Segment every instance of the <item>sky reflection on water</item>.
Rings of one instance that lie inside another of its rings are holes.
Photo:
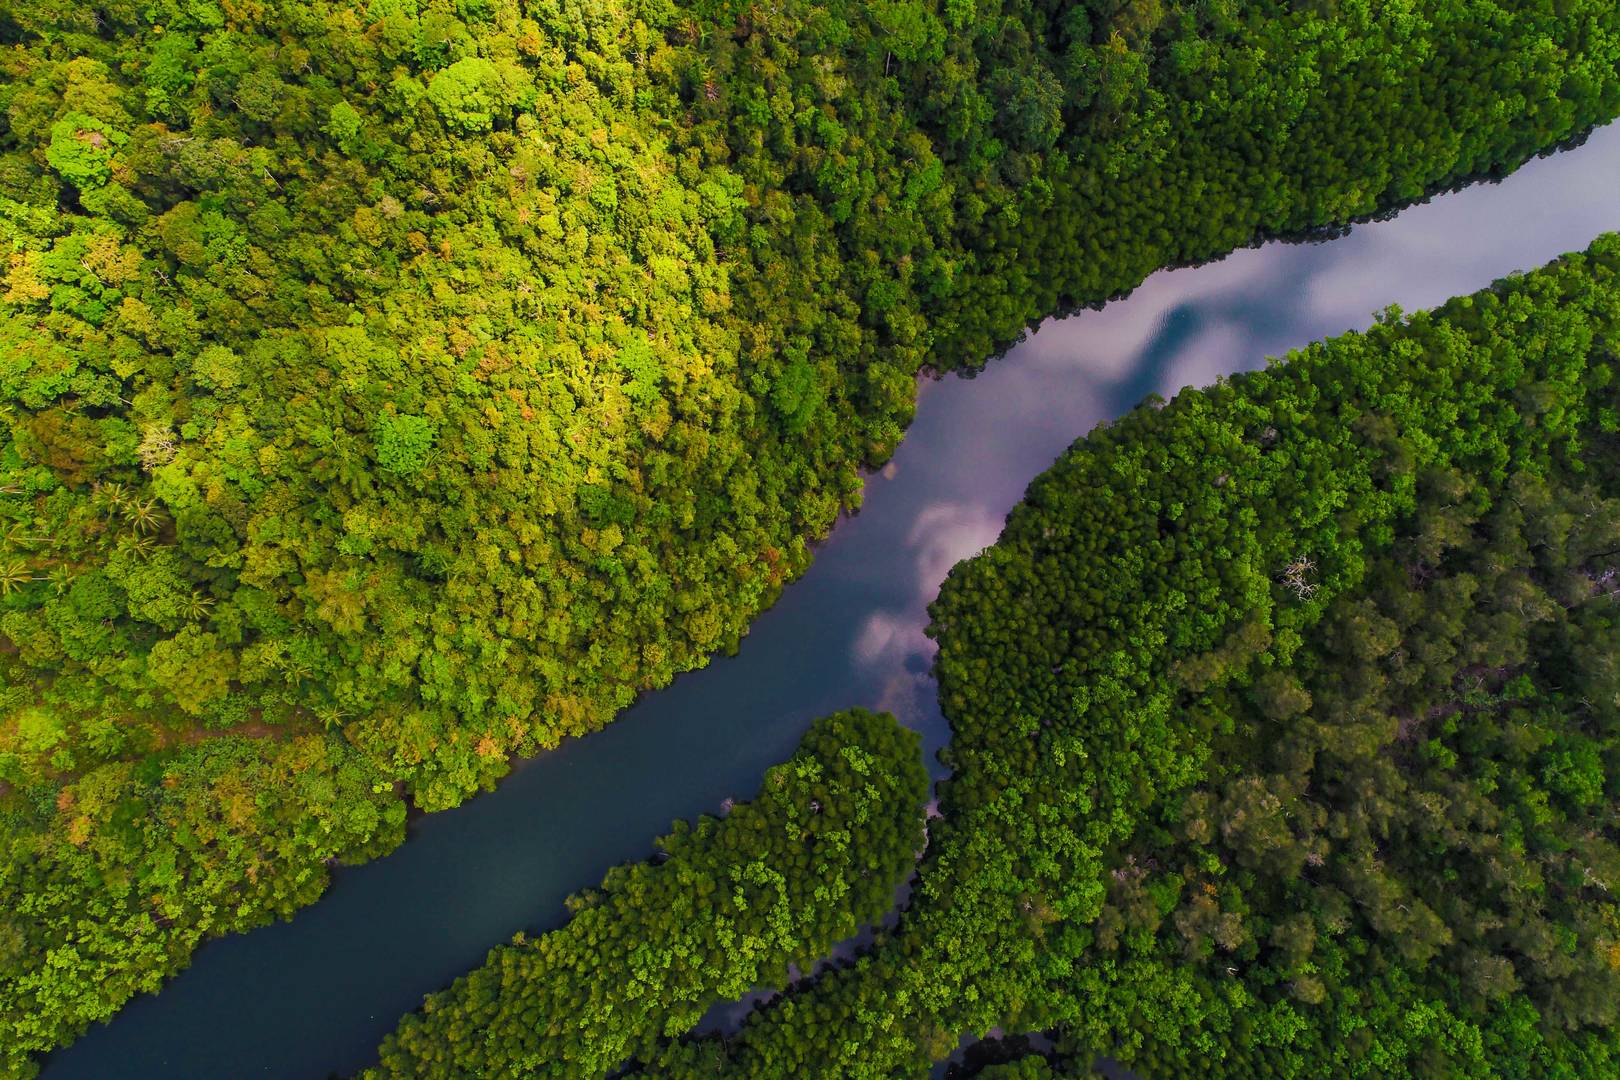
[[[1581,149],[1532,163],[1500,185],[1479,185],[1322,244],[1270,244],[1204,267],[1157,274],[1125,301],[1046,324],[978,377],[924,383],[916,422],[889,468],[869,480],[864,511],[840,525],[808,575],[757,621],[741,650],[639,702],[609,729],[521,765],[496,792],[417,823],[407,844],[388,858],[340,873],[326,898],[291,921],[205,946],[191,969],[49,1061],[47,1079],[123,1077],[320,1076],[361,1068],[398,1018],[515,932],[557,926],[566,894],[596,882],[608,866],[645,855],[673,818],[715,811],[726,797],[750,798],[765,766],[788,755],[810,718],[854,704],[891,709],[923,733],[930,762],[948,734],[935,699],[925,609],[952,563],[991,544],[1027,485],[1075,438],[1154,392],[1166,397],[1323,337],[1363,327],[1388,303],[1419,309],[1586,245],[1599,232],[1620,227],[1620,126],[1599,132]]]

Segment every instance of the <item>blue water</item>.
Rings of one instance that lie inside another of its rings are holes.
[[[856,704],[889,709],[923,733],[930,759],[949,735],[935,701],[925,609],[950,565],[992,543],[1024,487],[1074,439],[1154,391],[1166,397],[1320,338],[1365,327],[1386,304],[1423,308],[1585,245],[1600,231],[1620,229],[1620,126],[1596,133],[1585,146],[1534,162],[1500,184],[1473,186],[1323,244],[1269,244],[1206,266],[1157,274],[1124,301],[1045,324],[978,377],[924,383],[916,421],[890,465],[868,480],[864,510],[839,526],[808,573],[756,622],[740,651],[643,699],[609,728],[519,766],[497,791],[413,824],[409,841],[386,859],[339,872],[327,896],[291,921],[206,945],[191,969],[47,1061],[47,1078],[320,1077],[357,1070],[400,1017],[516,931],[552,927],[564,920],[563,898],[618,862],[645,857],[672,819],[717,810],[726,797],[750,798],[765,766],[788,755],[812,717]]]

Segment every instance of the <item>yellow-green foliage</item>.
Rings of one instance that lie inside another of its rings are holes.
[[[0,822],[8,841],[65,861],[59,793],[146,762],[180,760],[204,737],[251,741],[262,764],[306,737],[327,742],[316,767],[360,770],[343,798],[448,807],[503,775],[509,759],[602,726],[628,701],[728,647],[808,560],[808,545],[859,499],[859,467],[884,459],[909,419],[918,369],[979,364],[1035,317],[1127,290],[1159,265],[1215,255],[1264,233],[1345,221],[1473,173],[1502,171],[1620,111],[1612,2],[1174,0],[1170,2],[717,0],[10,0],[0,12]],[[201,905],[172,908],[159,862],[140,861],[119,918],[162,917],[156,953],[91,946],[94,877],[0,878],[0,942],[0,991],[41,978],[46,957],[77,951],[48,996],[0,1008],[0,1044],[13,1060],[59,1041],[182,963],[196,934],[225,926]],[[317,881],[330,850],[252,833],[237,838],[287,859],[266,881]],[[240,884],[231,862],[184,870],[221,876],[186,884],[212,896]],[[335,846],[367,852],[398,833],[383,829]],[[303,808],[268,817],[300,829]]]

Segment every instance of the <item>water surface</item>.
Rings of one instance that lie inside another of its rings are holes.
[[[338,873],[328,895],[290,921],[209,944],[160,994],[142,997],[48,1062],[47,1078],[323,1077],[362,1068],[398,1018],[515,932],[560,924],[566,894],[594,883],[612,864],[645,856],[673,818],[717,811],[724,798],[750,798],[766,765],[788,756],[812,717],[854,705],[889,709],[923,733],[930,764],[948,733],[935,701],[925,609],[951,564],[990,545],[1027,484],[1075,438],[1155,391],[1166,397],[1323,337],[1365,327],[1388,304],[1421,309],[1588,244],[1599,231],[1620,229],[1620,125],[1595,134],[1585,146],[1534,162],[1500,184],[1474,186],[1322,244],[1269,244],[1203,267],[1158,273],[1128,298],[1102,309],[1048,322],[977,377],[924,383],[915,424],[888,467],[868,480],[864,511],[839,525],[808,574],[757,620],[739,652],[642,699],[609,728],[519,766],[497,791],[414,823],[408,843],[386,858]]]

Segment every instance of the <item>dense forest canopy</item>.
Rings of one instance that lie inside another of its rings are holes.
[[[890,453],[910,416],[917,371],[978,365],[1038,316],[1128,290],[1158,266],[1214,256],[1261,234],[1338,224],[1474,174],[1499,172],[1620,112],[1620,14],[1608,0],[1281,3],[1270,0],[842,0],[754,5],[643,0],[12,0],[0,14],[0,246],[0,1041],[12,1071],[178,969],[201,938],[262,923],[317,897],[332,863],[374,856],[403,836],[404,798],[428,810],[452,805],[503,775],[509,760],[601,726],[635,696],[729,646],[809,559],[808,545],[860,499],[859,470]]]
[[[570,1080],[609,1075],[633,1056],[649,1057],[660,1039],[690,1031],[713,1003],[735,1000],[753,989],[786,985],[793,964],[807,970],[838,943],[887,913],[924,844],[923,805],[929,786],[916,735],[887,715],[855,710],[816,720],[791,759],[767,771],[756,799],[690,827],[684,822],[659,842],[660,860],[614,869],[596,889],[571,897],[572,920],[561,930],[494,949],[485,965],[429,999],[382,1044],[380,1064],[367,1077],[553,1076]]]
[[[643,1069],[649,1077],[916,1075],[970,1034],[1049,1031],[1056,1048],[990,1075],[1085,1075],[1101,1053],[1152,1077],[1604,1077],[1620,1069],[1615,1013],[1620,1001],[1620,653],[1620,236],[1608,235],[1580,254],[1406,320],[1393,311],[1371,330],[1312,346],[1270,369],[1145,405],[1078,442],[1031,486],[994,548],[954,568],[931,612],[953,768],[911,903],[896,929],[855,962],[757,1012],[735,1037],[672,1043]]]

